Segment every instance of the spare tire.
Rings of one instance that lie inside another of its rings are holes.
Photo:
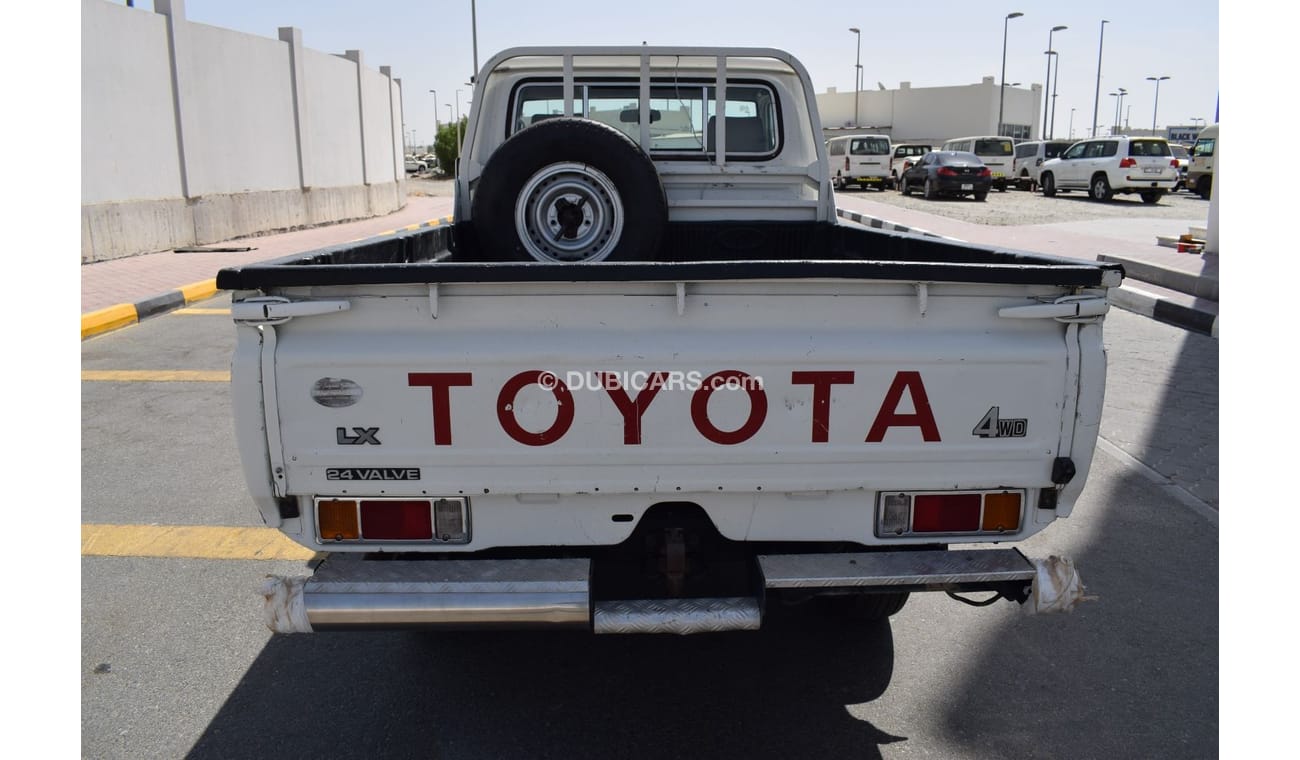
[[[472,218],[484,259],[576,263],[607,261],[649,261],[655,258],[667,219],[667,202],[659,176],[649,156],[625,134],[608,125],[588,119],[563,117],[544,120],[525,128],[506,140],[490,157],[477,184],[472,201]]]

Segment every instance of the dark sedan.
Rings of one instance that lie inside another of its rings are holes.
[[[933,151],[922,157],[917,163],[906,170],[900,179],[900,190],[903,195],[910,195],[913,190],[922,189],[925,199],[934,199],[942,195],[960,196],[972,195],[976,201],[985,201],[993,181],[991,171],[974,153],[954,151]]]

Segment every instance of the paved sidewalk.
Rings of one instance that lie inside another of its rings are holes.
[[[252,247],[251,251],[236,253],[177,253],[168,251],[87,264],[81,267],[82,315],[111,307],[142,302],[213,279],[220,268],[247,264],[403,229],[408,226],[448,219],[452,212],[452,197],[408,196],[408,202],[402,209],[385,216],[288,232],[208,244],[202,247]]]
[[[982,225],[905,209],[855,196],[837,197],[837,204],[843,209],[873,219],[911,228],[915,232],[928,233],[979,244],[1087,260],[1119,262],[1126,267],[1125,286],[1112,293],[1111,301],[1122,308],[1185,328],[1217,336],[1218,298],[1218,255],[1185,253],[1158,244],[1157,236],[1176,237],[1189,231],[1190,226],[1205,226],[1205,219],[1112,219],[1037,225]]]

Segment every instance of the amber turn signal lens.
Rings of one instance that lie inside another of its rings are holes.
[[[1014,531],[1018,529],[1021,511],[1021,495],[1017,493],[989,493],[984,496],[984,510],[981,530],[989,532]]]
[[[317,502],[317,515],[320,538],[324,541],[358,540],[360,536],[357,509],[357,502],[353,500],[331,500]]]

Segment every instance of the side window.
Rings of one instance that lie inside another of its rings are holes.
[[[1101,144],[1102,146],[1101,157],[1113,157],[1117,155],[1118,151],[1118,142],[1114,141],[1105,141]]]
[[[1213,157],[1215,148],[1215,138],[1201,138],[1196,143],[1193,149],[1193,157]]]
[[[1064,159],[1075,159],[1083,157],[1088,149],[1093,143],[1081,142],[1073,146],[1060,156]]]
[[[845,141],[841,140],[832,140],[829,144],[829,155],[836,156],[844,155],[845,151]]]

